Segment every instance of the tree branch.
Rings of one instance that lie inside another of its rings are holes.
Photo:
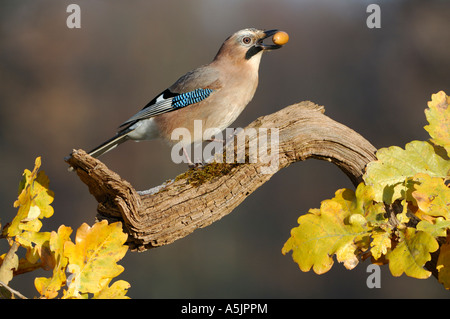
[[[268,154],[255,163],[248,152],[246,157],[247,163],[238,164],[216,163],[208,164],[201,168],[192,169],[169,182],[147,191],[139,192],[134,189],[131,184],[109,169],[100,161],[89,156],[82,150],[74,150],[71,156],[65,160],[76,170],[78,175],[98,202],[98,219],[105,219],[122,222],[125,230],[129,235],[128,243],[133,250],[143,251],[150,248],[169,244],[188,235],[198,228],[205,227],[227,215],[255,190],[271,178],[273,174],[292,163],[310,158],[315,158],[329,161],[337,165],[351,180],[355,186],[361,182],[364,169],[367,163],[375,159],[375,147],[356,132],[324,115],[324,108],[308,101],[292,105],[270,115],[259,118],[246,127],[244,131],[236,134],[236,141],[246,133],[247,137],[246,149],[251,149],[252,141],[265,142],[260,136],[265,127],[270,132],[271,142],[278,132],[278,144],[274,145],[267,139]],[[230,155],[241,154],[242,148],[239,143],[234,143],[234,149],[227,148],[223,158]]]

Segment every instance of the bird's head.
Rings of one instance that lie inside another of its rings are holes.
[[[260,57],[262,52],[281,48],[287,41],[276,44],[267,44],[263,43],[264,40],[273,36],[280,32],[277,30],[270,30],[264,31],[253,28],[249,28],[238,31],[225,40],[216,57],[216,59],[223,57],[233,58],[237,61],[250,60],[255,57]]]

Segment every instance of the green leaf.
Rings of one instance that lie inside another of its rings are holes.
[[[446,155],[433,147],[429,142],[413,141],[405,145],[405,150],[399,147],[395,146],[380,149],[377,153],[377,161],[372,162],[367,165],[366,172],[363,177],[366,184],[372,186],[375,192],[374,199],[378,202],[384,202],[389,205],[398,199],[405,198],[407,187],[407,180],[419,173],[425,173],[432,177],[446,177],[450,167],[450,161]]]
[[[430,253],[435,251],[439,248],[439,244],[431,235],[426,232],[421,231],[417,231],[413,228],[406,228],[404,232],[400,232],[400,238],[401,240],[393,250],[388,253],[386,257],[389,261],[389,268],[393,276],[400,276],[404,273],[408,276],[421,279],[428,278],[432,273],[423,268],[426,262],[431,259]]]
[[[438,237],[440,236],[445,237],[447,234],[447,230],[450,229],[450,221],[445,219],[441,217],[439,217],[435,219],[433,223],[430,222],[425,220],[419,222],[416,227],[417,230],[423,231],[428,233],[434,237]]]

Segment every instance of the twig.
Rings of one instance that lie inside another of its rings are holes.
[[[11,293],[18,296],[19,298],[24,299],[29,299],[23,295],[19,292],[13,289],[7,285],[5,284],[1,281],[0,282],[0,286],[4,287],[6,289]]]

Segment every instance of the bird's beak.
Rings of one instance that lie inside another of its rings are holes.
[[[256,42],[255,47],[259,48],[266,51],[267,50],[273,50],[278,49],[282,47],[282,45],[274,44],[270,45],[266,44],[263,43],[264,39],[271,37],[276,33],[279,31],[276,29],[272,29],[274,30],[270,30],[264,31],[262,37]]]

